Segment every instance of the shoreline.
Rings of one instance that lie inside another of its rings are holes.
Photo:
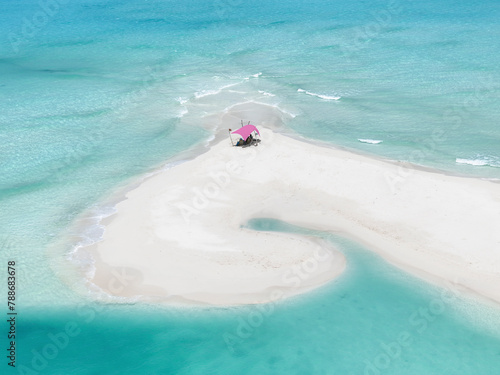
[[[267,186],[268,191],[276,190],[281,190],[282,193],[289,189],[285,186],[272,186],[279,184],[263,172],[268,167],[265,157],[262,159],[259,154],[264,154],[271,152],[273,157],[278,159],[283,155],[293,158],[294,154],[287,154],[286,150],[290,147],[303,149],[305,156],[309,151],[324,161],[334,156],[341,159],[336,161],[338,167],[345,163],[360,163],[363,165],[368,164],[370,168],[375,166],[387,170],[387,167],[394,168],[397,164],[364,156],[344,150],[328,147],[318,147],[306,142],[301,142],[290,137],[272,132],[264,128],[263,142],[258,147],[247,149],[232,148],[225,145],[226,141],[220,141],[212,146],[209,150],[205,151],[194,158],[167,170],[162,170],[143,179],[139,186],[134,189],[129,189],[125,194],[126,198],[117,204],[117,208],[118,214],[113,215],[106,220],[107,227],[104,236],[104,240],[92,245],[97,254],[105,253],[107,258],[104,261],[116,266],[126,266],[118,261],[124,253],[120,254],[114,249],[114,258],[109,256],[109,252],[113,252],[113,247],[117,246],[117,237],[120,232],[118,222],[123,220],[126,211],[128,211],[129,221],[139,212],[133,210],[129,210],[127,202],[137,199],[142,200],[143,205],[148,204],[148,200],[143,197],[147,189],[150,197],[157,196],[163,194],[165,200],[163,203],[157,199],[157,204],[163,205],[163,213],[150,214],[150,220],[152,215],[156,216],[156,220],[160,222],[163,220],[162,215],[166,215],[167,219],[161,224],[167,224],[166,227],[174,225],[181,232],[189,232],[188,227],[183,227],[182,221],[180,222],[171,217],[175,217],[175,213],[173,214],[166,209],[169,203],[180,204],[183,202],[182,193],[182,187],[179,191],[179,183],[176,187],[180,196],[172,200],[172,195],[168,192],[172,190],[163,188],[157,190],[151,186],[156,184],[157,189],[164,183],[168,183],[169,178],[164,179],[163,183],[159,185],[151,180],[160,179],[164,176],[168,176],[176,181],[186,180],[180,185],[202,188],[213,182],[207,172],[207,166],[223,163],[228,163],[237,156],[241,157],[244,154],[237,155],[238,151],[252,150],[257,153],[254,160],[248,165],[250,169],[249,173],[234,174],[234,177],[227,186],[218,190],[222,190],[205,209],[199,210],[193,207],[195,211],[201,211],[194,216],[187,214],[188,218],[194,218],[197,226],[196,228],[206,235],[206,226],[215,228],[215,232],[219,235],[218,241],[224,238],[224,234],[220,233],[221,225],[220,221],[218,228],[214,227],[210,215],[222,215],[216,211],[225,208],[223,214],[225,218],[237,215],[239,219],[232,223],[231,230],[233,231],[229,237],[236,243],[238,237],[241,233],[239,226],[243,223],[243,219],[247,220],[255,216],[255,212],[256,208],[252,202],[245,201],[242,205],[241,209],[234,210],[234,207],[226,202],[238,202],[237,192],[243,190],[248,191],[247,183],[252,184],[251,177],[260,174],[258,180],[260,181],[259,185]],[[398,240],[397,238],[391,238],[390,228],[377,228],[377,222],[372,222],[366,225],[367,213],[358,212],[354,215],[348,213],[352,210],[346,208],[355,208],[359,211],[361,207],[367,203],[365,198],[360,202],[350,202],[351,207],[346,207],[346,202],[341,201],[343,197],[332,195],[324,185],[318,191],[307,194],[298,194],[299,196],[295,197],[296,193],[305,188],[310,188],[311,183],[305,183],[304,186],[297,186],[296,189],[285,201],[282,194],[273,201],[269,201],[267,206],[262,204],[257,210],[259,217],[270,217],[284,220],[292,224],[300,225],[307,228],[334,231],[340,231],[347,234],[348,236],[364,243],[369,249],[377,252],[390,262],[424,279],[432,279],[434,283],[438,280],[449,280],[453,282],[457,281],[456,285],[461,285],[461,287],[469,289],[478,294],[484,294],[485,297],[493,300],[498,303],[500,300],[500,293],[494,291],[492,287],[487,286],[496,284],[493,282],[500,280],[500,275],[493,270],[486,270],[485,267],[488,262],[482,264],[479,256],[479,261],[475,260],[473,266],[470,257],[467,259],[467,253],[463,251],[459,254],[451,252],[446,253],[435,249],[431,251],[418,242],[418,238],[416,238],[416,248],[412,249],[412,243],[403,237]],[[406,178],[410,180],[421,178],[423,174],[428,179],[430,178],[432,183],[436,184],[440,181],[446,185],[452,183],[448,180],[454,180],[452,185],[456,188],[457,181],[460,180],[458,184],[459,188],[464,185],[482,185],[487,184],[491,187],[489,189],[484,186],[480,187],[479,191],[490,190],[497,196],[491,201],[498,206],[500,201],[498,191],[494,192],[493,191],[497,184],[489,184],[491,181],[474,178],[455,176],[443,175],[437,172],[422,171],[417,169],[412,169],[413,172]],[[261,293],[256,299],[255,295],[248,299],[237,297],[223,298],[219,296],[215,297],[205,298],[212,293],[206,290],[197,294],[191,290],[192,295],[188,299],[194,296],[194,300],[202,303],[227,304],[254,303],[265,302]],[[309,214],[297,215],[290,211],[290,208],[284,209],[280,209],[276,206],[278,200],[283,204],[297,206],[297,204],[303,208],[311,205],[322,212],[318,217],[319,211],[316,216]],[[330,276],[325,279],[324,274],[315,275],[316,286],[322,285],[327,281],[332,279],[340,273],[339,269],[343,267],[338,265],[343,261],[334,265],[333,263],[328,265],[330,268]],[[182,239],[168,238],[169,234],[159,234],[157,233],[152,235],[155,236],[155,240],[164,241],[175,247],[182,247]],[[157,295],[154,299],[157,299],[158,294],[164,296],[159,298],[164,300],[166,295],[182,295],[182,293],[172,292],[171,294],[157,291],[153,293],[151,288],[147,288],[147,293],[142,293],[142,299],[147,299],[152,297],[146,297],[147,294]],[[318,201],[310,196],[315,194],[326,194],[323,201],[333,210],[329,211],[317,206]],[[128,266],[132,268],[137,268],[137,260],[133,254],[133,249],[129,249],[125,252],[129,262]],[[151,277],[144,276],[144,272],[149,273],[151,271],[146,269],[151,266],[146,263],[142,262],[141,265],[144,269],[138,268],[144,277],[143,281],[149,282],[151,286],[155,285]],[[405,234],[408,235],[408,224],[397,228],[397,220],[395,224],[393,221],[390,225],[395,226],[394,233],[405,229]],[[215,251],[211,248],[211,255],[215,260],[215,263],[223,261],[228,261],[217,258],[214,254],[222,250]],[[272,153],[273,148],[277,143],[274,142],[279,142],[281,153]],[[289,182],[300,185],[301,181],[292,175]],[[397,249],[397,244],[406,246],[403,256]],[[494,259],[498,264],[500,256],[491,258],[492,254],[486,250],[482,251],[492,259]],[[233,244],[222,251],[228,253],[234,252],[234,242]],[[304,260],[305,253],[301,257],[295,259],[295,265],[301,264]],[[312,253],[310,249],[311,244],[306,242],[301,244],[302,247],[309,248],[309,258]],[[314,176],[313,180],[318,180],[319,177],[326,177],[321,175],[325,171],[321,171]],[[245,234],[246,238],[250,238],[249,241],[254,241],[256,237],[260,237],[254,233],[249,237]],[[387,191],[384,192],[385,204],[391,203],[387,196]],[[161,281],[161,277],[155,277],[156,284],[160,284],[166,280]],[[213,266],[214,262],[203,264],[203,267],[209,267]],[[300,204],[291,200],[292,197],[299,198]],[[403,193],[405,189],[411,188],[411,184],[402,187]],[[99,262],[96,262],[96,269],[103,268]],[[279,236],[278,243],[282,243],[286,240]],[[253,289],[248,286],[240,285],[240,287],[246,287],[248,292]],[[254,271],[246,269],[246,272],[250,272],[246,276],[252,275]],[[373,211],[368,216],[377,216],[377,212]],[[148,220],[142,212],[142,222]],[[377,229],[383,229],[386,233],[377,233]],[[378,177],[377,182],[379,189],[381,188],[380,179]],[[199,175],[198,181],[192,178],[193,175]],[[188,200],[193,197],[193,193],[187,194]],[[416,222],[421,226],[422,216]],[[463,276],[470,276],[471,272],[476,276],[465,278]],[[309,168],[301,168],[300,174]],[[276,285],[276,273],[272,282]],[[102,281],[94,280],[98,284],[102,285]],[[255,164],[259,164],[259,168],[254,168]],[[326,224],[332,220],[335,224]],[[199,253],[207,255],[206,249],[204,253],[199,251]],[[196,234],[191,233],[191,237],[196,237]],[[221,160],[222,154],[227,158]],[[249,248],[244,249],[248,255]],[[235,260],[235,254],[233,254],[231,259]],[[152,185],[145,189],[144,185]],[[150,232],[156,230],[149,227]],[[357,177],[351,174],[351,179]],[[193,260],[191,259],[185,267],[188,269],[187,265]],[[130,296],[130,290],[125,293]],[[219,208],[210,206],[215,206],[224,206]],[[399,217],[395,216],[391,219],[397,219]],[[274,246],[276,246],[276,239],[274,239]],[[329,271],[323,270],[323,273],[328,273]],[[288,175],[280,177],[290,177],[289,173]],[[218,141],[217,136],[213,141]],[[300,163],[296,159],[295,164]],[[370,217],[372,221],[376,217]],[[271,288],[274,285],[266,285]],[[325,160],[325,155],[320,154],[328,154]],[[398,195],[398,192],[389,194],[393,194]],[[115,242],[112,246],[110,241]],[[261,194],[256,196],[262,198]],[[338,210],[337,215],[333,213]],[[277,165],[278,170],[282,169]],[[234,289],[233,293],[238,294]],[[352,201],[354,197],[349,197]],[[387,226],[384,222],[382,226]],[[245,268],[240,267],[240,271]],[[201,296],[204,292],[206,296]],[[417,200],[416,205],[420,204]],[[171,171],[180,171],[179,173]],[[376,195],[371,198],[377,198]],[[361,182],[364,181],[362,176]],[[358,175],[358,183],[360,182]],[[382,183],[382,191],[384,187]],[[385,186],[386,191],[388,186]],[[477,189],[477,186],[472,188]],[[256,198],[255,193],[253,198]],[[451,229],[447,228],[448,232]],[[206,265],[211,263],[211,266]],[[281,271],[285,270],[282,267]],[[337,271],[333,272],[334,268]],[[182,292],[182,287],[179,287]],[[409,218],[413,220],[416,218]],[[268,211],[266,216],[266,210]],[[287,235],[286,237],[292,237]],[[80,251],[85,248],[81,248]]]

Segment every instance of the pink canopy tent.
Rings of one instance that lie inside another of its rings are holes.
[[[247,139],[250,134],[255,131],[260,137],[260,134],[258,130],[254,125],[248,124],[235,131],[234,131],[230,134],[239,134],[243,139]]]

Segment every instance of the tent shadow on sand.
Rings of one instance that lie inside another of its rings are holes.
[[[247,148],[246,147],[254,146],[258,146],[258,145],[261,141],[261,139],[257,139],[253,138],[251,142],[247,144],[247,143],[244,144],[237,147]]]

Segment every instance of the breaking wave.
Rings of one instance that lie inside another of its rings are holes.
[[[342,97],[338,96],[333,96],[321,94],[314,93],[303,89],[298,89],[297,92],[304,93],[311,96],[317,97],[324,100],[338,100]]]
[[[456,160],[455,160],[457,164],[462,164],[476,166],[486,166],[500,168],[500,159],[498,158],[493,157],[489,156],[478,156],[474,158],[456,158]]]
[[[370,144],[378,144],[384,142],[381,140],[365,139],[358,139],[359,142]]]

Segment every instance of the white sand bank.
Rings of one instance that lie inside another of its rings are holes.
[[[407,168],[340,150],[325,148],[294,140],[260,127],[263,140],[258,147],[235,148],[225,139],[197,158],[155,175],[127,194],[127,199],[117,205],[117,212],[107,225],[104,240],[92,248],[96,261],[96,274],[92,281],[110,294],[217,304],[259,303],[302,292],[325,283],[340,274],[346,265],[342,254],[306,238],[276,233],[261,233],[239,228],[249,219],[255,217],[270,217],[311,228],[343,232],[362,241],[390,261],[416,273],[442,281],[447,280],[500,302],[500,185],[482,180],[449,176]]]

